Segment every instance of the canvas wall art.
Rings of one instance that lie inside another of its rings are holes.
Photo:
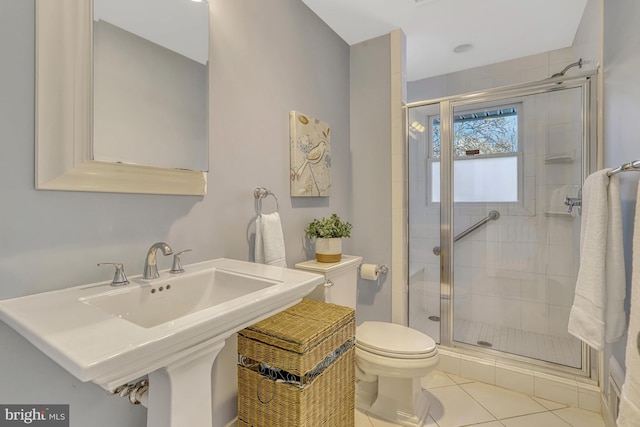
[[[290,176],[290,195],[294,197],[327,197],[331,195],[331,156],[330,127],[328,123],[298,112],[290,111],[290,151],[291,155]]]

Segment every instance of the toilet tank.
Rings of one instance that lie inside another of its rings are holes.
[[[323,275],[325,278],[325,283],[316,287],[307,297],[312,299],[349,307],[354,309],[356,308],[357,294],[358,268],[362,261],[362,257],[347,255],[342,255],[341,261],[333,263],[325,263],[319,262],[314,259],[296,264],[295,267],[298,269]]]

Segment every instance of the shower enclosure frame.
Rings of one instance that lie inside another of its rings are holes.
[[[405,144],[409,142],[409,109],[417,107],[439,104],[441,141],[440,166],[440,341],[440,347],[485,359],[501,360],[507,363],[511,361],[528,364],[552,374],[572,378],[582,378],[594,382],[598,382],[598,353],[582,341],[582,358],[581,369],[571,367],[454,341],[453,314],[454,262],[453,246],[454,242],[453,214],[454,210],[453,189],[453,153],[452,140],[454,108],[469,103],[498,101],[502,99],[547,93],[558,90],[577,88],[582,89],[582,148],[581,183],[596,169],[598,159],[597,114],[596,78],[598,71],[592,70],[568,76],[553,77],[540,81],[501,87],[406,104]]]

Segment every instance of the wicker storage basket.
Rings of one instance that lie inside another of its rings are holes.
[[[305,299],[300,303],[239,332],[238,337],[239,364],[238,369],[238,425],[256,427],[349,427],[354,425],[355,371],[355,351],[353,347],[355,331],[355,313],[351,308]]]

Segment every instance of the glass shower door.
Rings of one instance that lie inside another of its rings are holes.
[[[430,137],[427,118],[440,115],[440,104],[436,103],[409,110],[408,142],[409,176],[409,285],[409,327],[422,331],[440,343],[441,323],[441,302],[440,257],[433,253],[433,248],[439,246],[440,238],[440,206],[430,201],[432,189],[428,166],[429,158]]]
[[[491,349],[511,354],[580,369],[582,365],[582,343],[566,332],[577,274],[580,222],[577,210],[569,213],[563,203],[564,197],[576,197],[582,181],[582,93],[580,87],[477,103],[459,103],[453,109],[453,221],[456,235],[478,223],[484,224],[454,244],[453,327],[453,342]]]
[[[585,371],[582,342],[567,333],[569,313],[573,298],[579,258],[580,217],[577,207],[569,213],[564,203],[564,197],[577,198],[586,169],[582,154],[589,134],[586,84],[577,83],[572,86],[539,88],[482,97],[455,98],[409,108],[409,324],[447,346],[489,351]],[[451,270],[441,263],[441,250],[453,261]]]

